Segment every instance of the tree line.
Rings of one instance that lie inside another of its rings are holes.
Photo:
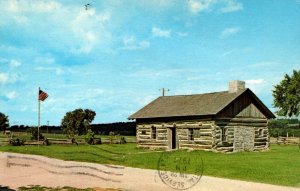
[[[297,119],[273,119],[268,121],[268,125],[269,131],[271,137],[276,137],[280,136],[285,137],[289,136],[290,137],[300,137],[300,121]]]
[[[110,132],[114,132],[115,134],[119,134],[125,136],[135,136],[136,134],[136,127],[135,122],[116,122],[112,123],[94,124],[91,124],[91,129],[95,134],[104,135],[109,135]],[[40,127],[41,134],[42,133],[50,133],[61,134],[65,133],[63,130],[62,126],[53,126],[55,125],[48,126],[44,125]],[[6,129],[8,130],[18,132],[25,132],[29,129],[32,128],[36,128],[36,126],[20,125],[13,125]]]

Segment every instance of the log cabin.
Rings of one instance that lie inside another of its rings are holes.
[[[269,150],[269,135],[267,123],[269,118],[275,118],[274,115],[250,89],[245,88],[245,82],[236,80],[229,82],[229,90],[227,91],[190,95],[166,96],[159,97],[129,117],[129,119],[136,120],[136,130],[137,146],[143,148],[172,150],[173,149],[191,149],[206,150],[218,152],[258,151]]]

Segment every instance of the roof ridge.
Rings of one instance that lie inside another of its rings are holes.
[[[178,97],[189,96],[204,95],[212,94],[221,93],[229,93],[229,91],[220,91],[216,92],[212,92],[204,93],[195,94],[181,95],[174,95],[162,96],[158,96],[161,97]],[[238,92],[234,92],[232,93],[237,93],[244,92],[246,90],[250,88],[245,88],[245,89],[237,91]]]

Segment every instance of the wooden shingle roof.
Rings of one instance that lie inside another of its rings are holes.
[[[273,113],[260,101],[250,89],[246,89],[234,93],[230,93],[227,91],[210,93],[190,95],[168,96],[163,96],[156,99],[135,113],[130,116],[129,119],[153,118],[174,117],[190,116],[194,116],[215,115],[227,106],[244,93],[249,92],[251,97],[252,95],[259,105],[260,104],[270,118],[275,117]]]

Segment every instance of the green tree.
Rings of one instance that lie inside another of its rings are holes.
[[[90,123],[93,121],[96,114],[94,111],[88,109],[82,110],[84,109],[75,109],[74,111],[68,112],[66,114],[62,120],[61,125],[63,129],[67,134],[69,138],[74,138],[75,135],[83,135],[87,134],[87,133],[90,128]]]
[[[278,84],[274,86],[273,94],[274,100],[273,104],[276,108],[280,109],[276,112],[279,116],[286,116],[290,117],[294,115],[298,117],[300,110],[300,69],[299,71],[295,70],[293,70],[293,74],[290,76],[286,74],[285,75],[283,80]]]
[[[3,134],[7,127],[8,129],[9,126],[9,121],[8,116],[7,116],[4,114],[0,112],[0,131],[3,131]]]

